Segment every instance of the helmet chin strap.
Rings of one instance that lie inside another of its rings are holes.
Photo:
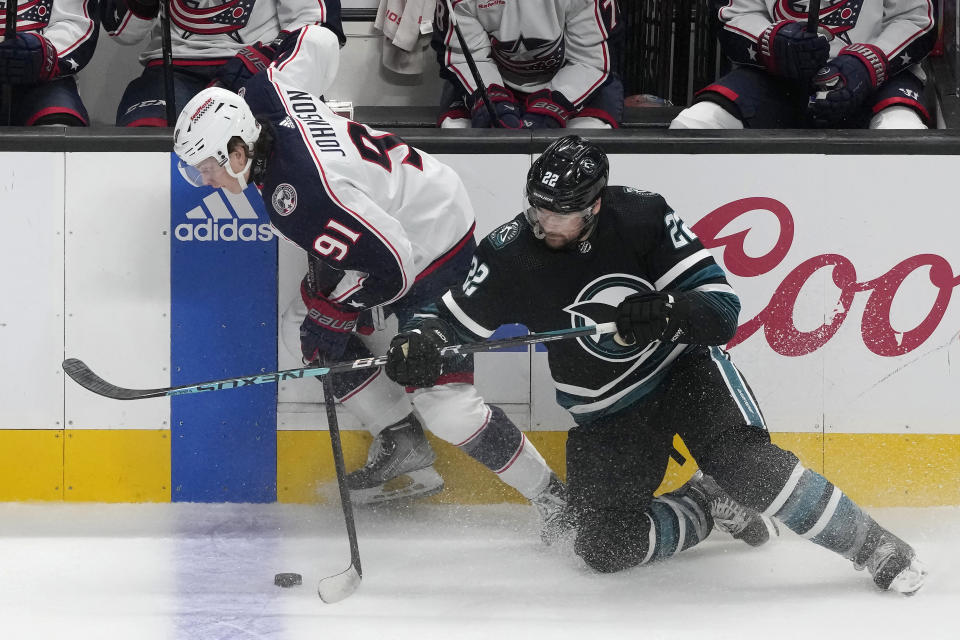
[[[229,175],[237,180],[240,186],[242,192],[247,186],[246,175],[252,166],[253,158],[248,156],[245,166],[239,173],[234,173],[228,161],[225,168]]]

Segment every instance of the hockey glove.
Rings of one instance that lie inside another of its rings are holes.
[[[663,292],[651,291],[631,295],[624,299],[617,308],[616,320],[618,343],[625,345],[640,344],[646,344],[656,340],[662,340],[670,327],[670,317],[674,303],[674,297],[670,294]],[[680,336],[673,336],[670,341],[677,341],[673,338]]]
[[[0,45],[0,84],[31,85],[49,81],[58,74],[58,56],[55,47],[40,34],[33,32],[19,34],[14,38],[4,40]]]
[[[880,49],[871,45],[861,44],[853,44],[845,47],[819,71],[813,79],[815,94],[810,100],[808,110],[814,125],[822,127],[835,126],[845,119],[855,114],[874,91],[886,81],[888,64],[886,57]]]
[[[387,353],[386,374],[392,380],[402,385],[416,387],[429,387],[434,385],[443,372],[443,359],[439,350],[451,343],[453,332],[448,324],[438,319],[427,319],[418,328],[399,333],[392,339]]]
[[[520,107],[516,98],[510,89],[493,83],[487,87],[487,94],[493,106],[496,117],[495,127],[510,129],[518,129],[522,127],[520,116]],[[472,128],[491,128],[491,116],[479,89],[469,99]]]
[[[827,61],[829,57],[829,43],[825,37],[807,32],[804,24],[793,21],[782,21],[769,26],[761,35],[759,41],[759,56],[763,64],[771,74],[806,83],[810,80]]]
[[[231,91],[236,91],[257,73],[266,69],[276,56],[277,51],[272,43],[266,44],[259,42],[241,49],[234,57],[227,60],[219,69],[211,86],[215,84]]]
[[[301,351],[304,363],[318,362],[322,355],[334,360],[342,357],[351,334],[356,326],[360,312],[340,305],[331,301],[319,294],[312,293],[305,278],[301,284],[301,296],[307,308],[307,314],[301,325],[300,332]]]
[[[523,126],[528,129],[549,128],[565,128],[568,120],[574,112],[576,108],[559,92],[543,89],[527,96],[524,109]]]

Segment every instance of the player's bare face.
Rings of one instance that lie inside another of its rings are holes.
[[[589,211],[582,213],[570,213],[564,214],[553,212],[543,209],[537,209],[537,217],[544,235],[544,242],[551,248],[558,249],[564,247],[578,239],[584,231],[584,217]]]

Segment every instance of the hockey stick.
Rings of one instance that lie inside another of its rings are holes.
[[[819,22],[820,4],[820,0],[810,0],[808,7],[808,19],[806,27],[806,31],[813,34],[817,33]]]
[[[66,374],[77,383],[88,390],[111,399],[130,400],[182,395],[284,381],[312,376],[323,376],[334,373],[379,367],[386,363],[386,355],[330,364],[326,366],[313,366],[209,381],[187,385],[149,389],[134,389],[119,387],[106,381],[91,370],[81,359],[69,358],[63,361],[62,367]],[[497,340],[461,345],[449,345],[441,349],[441,355],[476,353],[512,347],[580,337],[604,335],[617,332],[615,322],[530,334]]]
[[[173,72],[172,47],[170,17],[170,7],[172,0],[162,0],[160,15],[163,70],[164,88],[167,126],[172,128],[175,124],[177,117]]]
[[[450,23],[453,27],[467,63],[489,115],[492,123],[495,128],[498,122],[495,110],[487,92],[486,88],[471,52],[468,48],[457,21],[454,15],[452,0],[445,0],[449,16]]]
[[[3,36],[4,41],[16,38],[18,14],[19,10],[19,0],[5,0],[5,16]],[[0,102],[2,111],[4,115],[4,124],[11,125],[12,121],[13,110],[12,106],[13,100],[12,96],[13,88],[10,83],[4,83],[2,89],[2,96],[0,96]]]
[[[324,603],[335,603],[351,595],[361,585],[362,573],[353,508],[348,488],[346,484],[346,474],[339,428],[336,414],[334,392],[332,386],[332,375],[323,376],[324,397],[339,493],[350,547],[350,565],[346,570],[338,574],[321,579],[318,586],[318,595]]]

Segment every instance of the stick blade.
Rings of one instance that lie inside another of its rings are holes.
[[[142,390],[122,388],[108,382],[92,371],[83,361],[76,358],[67,358],[62,363],[62,367],[65,373],[79,385],[90,391],[112,399],[126,400],[147,398],[165,395],[165,389],[156,389]]]
[[[360,586],[362,578],[360,571],[356,563],[352,563],[346,570],[338,574],[324,578],[320,582],[318,588],[318,594],[322,601],[329,604],[338,602],[348,597]]]

